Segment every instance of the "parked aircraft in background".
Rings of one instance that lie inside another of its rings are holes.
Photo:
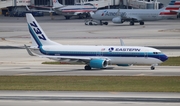
[[[40,7],[43,8],[47,8],[45,9],[49,8],[51,10],[32,10],[27,7],[29,6],[26,6],[27,10],[32,11],[38,11],[47,12],[51,13],[54,12],[58,14],[62,15],[67,19],[69,19],[73,16],[79,16],[79,18],[89,17],[87,16],[89,16],[89,12],[97,11],[97,8],[95,6],[91,5],[71,5],[65,6],[61,4],[60,4],[58,0],[53,0],[53,6],[52,8],[46,7]]]
[[[151,69],[154,70],[156,65],[165,61],[169,58],[159,50],[152,48],[148,47],[130,46],[125,46],[123,42],[121,46],[94,46],[66,45],[62,45],[53,41],[50,40],[46,35],[40,26],[32,15],[32,14],[27,13],[26,15],[28,26],[29,31],[31,36],[32,44],[33,45],[29,48],[25,46],[28,52],[31,56],[37,56],[51,59],[59,61],[78,62],[82,62],[86,64],[84,68],[86,70],[91,70],[92,68],[96,68],[100,69],[109,67],[108,66],[108,65],[115,64],[119,66],[129,66],[133,64],[149,64],[151,65]]]
[[[75,16],[79,16],[79,18],[83,18],[85,16],[86,18],[89,14],[89,12],[96,11],[97,11],[97,8],[95,6],[91,5],[72,5],[64,6],[57,1],[59,0],[53,0],[53,9],[57,14],[61,14],[65,16],[66,19],[70,19],[70,17]]]
[[[94,20],[98,20],[101,25],[103,24],[108,25],[108,22],[101,22],[107,20],[112,20],[113,23],[117,24],[121,24],[127,21],[130,22],[130,25],[134,25],[134,23],[139,23],[140,25],[144,25],[144,21],[152,21],[165,19],[172,18],[177,18],[177,15],[179,11],[180,13],[179,7],[180,9],[180,1],[172,0],[171,1],[167,7],[158,10],[152,9],[107,9],[99,10],[94,13],[91,12],[91,16]],[[88,22],[91,24],[90,22],[92,21]]]

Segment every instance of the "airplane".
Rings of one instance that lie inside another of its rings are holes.
[[[108,25],[108,22],[101,22],[107,20],[112,20],[113,23],[117,24],[121,24],[127,21],[128,22],[130,22],[130,25],[134,25],[134,23],[139,23],[140,25],[144,25],[144,21],[152,21],[165,19],[172,18],[177,18],[177,15],[180,11],[180,1],[172,0],[171,1],[167,7],[160,9],[157,10],[153,9],[105,9],[96,11],[95,13],[91,12],[91,17],[94,19],[89,22],[85,22],[86,25],[87,25],[86,23],[91,23],[88,25],[92,25],[92,21],[99,21],[97,22],[101,25]]]
[[[37,11],[48,12],[50,13],[55,12],[55,13],[63,15],[66,19],[69,19],[73,16],[79,16],[79,18],[89,17],[87,16],[89,16],[89,12],[96,11],[97,11],[97,8],[95,6],[87,4],[88,5],[67,5],[67,6],[60,4],[58,0],[53,0],[53,7],[49,9],[51,10],[33,10],[32,10],[27,7],[29,6],[26,6],[27,10],[30,11]],[[44,8],[46,7],[42,7],[40,8]],[[47,9],[47,7],[45,8]]]
[[[31,13],[26,13],[26,17],[31,38],[32,42],[32,44],[29,48],[25,45],[26,50],[30,54],[28,55],[41,57],[43,58],[47,58],[62,62],[66,61],[71,62],[82,62],[86,64],[84,68],[85,70],[98,69],[104,69],[109,67],[109,65],[114,64],[120,66],[130,66],[136,64],[150,64],[151,66],[151,70],[154,70],[157,65],[167,60],[168,58],[166,55],[159,50],[154,48],[147,47],[133,46],[125,46],[123,42],[122,41],[122,46],[96,46],[76,45],[63,45],[53,41],[48,38],[36,20],[32,15]]]
[[[79,18],[83,18],[83,16],[88,17],[88,13],[93,11],[97,11],[97,8],[95,6],[91,5],[72,5],[64,6],[61,4],[60,4],[58,0],[53,0],[53,9],[57,14],[61,14],[65,16],[66,19],[70,19],[70,17],[75,16],[77,16],[78,14]]]

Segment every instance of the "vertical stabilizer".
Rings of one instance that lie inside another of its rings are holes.
[[[31,37],[32,42],[32,46],[38,46],[38,47],[46,45],[55,45],[59,44],[55,42],[50,40],[46,35],[45,33],[35,19],[32,15],[31,13],[27,13],[26,16],[27,21],[28,25],[28,27]]]
[[[175,0],[171,0],[169,4],[165,7],[162,9],[161,8],[162,11],[160,13],[161,16],[168,16],[173,17],[171,16],[176,17],[177,15],[177,13],[180,7],[180,1]]]
[[[171,0],[169,4],[163,9],[168,10],[179,10],[180,6],[180,1],[175,0]]]
[[[63,6],[64,5],[60,4],[58,0],[53,0],[53,8],[58,8]]]

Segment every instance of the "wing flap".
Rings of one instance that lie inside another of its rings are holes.
[[[133,19],[139,21],[143,20],[140,18],[140,17],[132,15],[128,15],[128,14],[124,17],[128,19]]]
[[[61,61],[65,60],[70,61],[76,61],[88,63],[90,60],[95,59],[103,59],[108,61],[112,61],[108,58],[104,57],[89,57],[75,56],[54,56],[40,55],[39,57],[43,58],[47,58],[59,61],[63,60]]]
[[[78,60],[91,60],[91,58],[89,57],[85,57],[71,56],[52,56],[44,55],[40,55],[38,56],[44,58],[57,59],[55,60],[60,59],[65,59]]]

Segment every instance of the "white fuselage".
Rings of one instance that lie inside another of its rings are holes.
[[[113,64],[158,64],[163,62],[164,54],[160,53],[162,52],[156,49],[147,47],[125,46],[78,46],[60,45],[58,46],[42,46],[42,48],[36,49],[30,49],[34,52],[40,55],[49,55],[53,57],[54,56],[66,56],[71,57],[69,56],[76,57],[81,57],[98,58],[110,60],[110,63]],[[50,58],[56,60],[61,61],[61,59],[54,58]],[[165,58],[167,58],[166,56]]]
[[[92,11],[96,11],[97,10],[94,6],[88,5],[68,5],[70,6],[65,6],[57,8],[54,8],[55,12],[59,14],[62,14],[66,16],[69,16],[78,15],[74,13],[86,13]]]
[[[167,14],[165,13],[169,11],[165,10],[165,11],[162,9],[157,10],[151,9],[120,9],[120,14],[125,14],[125,18],[128,19],[136,18],[144,21],[149,21],[160,20],[170,18],[176,18],[176,15],[175,14],[169,15],[171,14]],[[95,12],[92,16],[93,19],[100,20],[111,20],[116,17],[118,16],[118,9],[107,9],[103,10],[99,10]],[[163,14],[164,13],[166,14]],[[123,17],[122,18],[123,20]]]

